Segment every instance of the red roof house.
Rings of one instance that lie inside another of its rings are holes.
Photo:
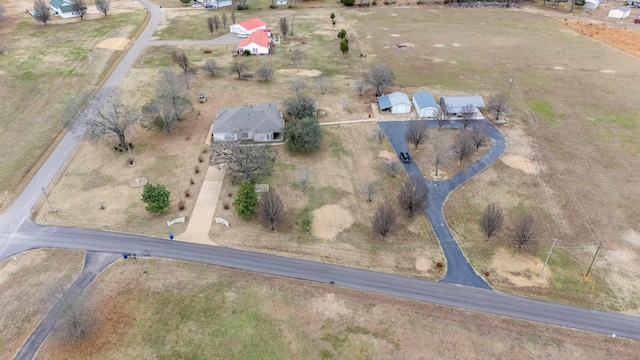
[[[270,54],[270,44],[271,40],[263,30],[254,32],[247,38],[240,40],[237,50],[239,54],[244,52],[245,50],[249,50],[253,54],[257,55],[266,54]]]
[[[266,25],[263,21],[258,18],[252,18],[237,23],[230,26],[230,32],[240,34],[251,34],[256,31],[261,29],[265,29]]]

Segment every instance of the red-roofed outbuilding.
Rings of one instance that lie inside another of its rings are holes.
[[[263,21],[258,18],[251,18],[237,23],[230,26],[230,32],[238,34],[251,34],[258,30],[266,29],[266,25]]]

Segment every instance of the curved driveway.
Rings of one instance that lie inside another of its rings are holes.
[[[469,179],[483,170],[500,157],[506,149],[506,144],[500,132],[487,119],[473,121],[469,128],[485,131],[491,140],[491,147],[481,158],[450,179],[442,181],[427,180],[429,191],[429,197],[425,212],[440,243],[447,261],[447,273],[441,281],[487,289],[491,288],[484,280],[471,266],[456,242],[444,218],[443,211],[444,203],[450,193]],[[405,134],[408,121],[390,121],[388,122],[380,122],[379,126],[384,130],[396,153],[409,151],[405,140]],[[403,166],[409,176],[424,176],[414,161]],[[442,128],[462,128],[461,121],[448,121]],[[438,128],[437,122],[423,120],[429,128]]]
[[[131,253],[204,263],[286,277],[334,284],[356,289],[459,307],[608,334],[614,334],[640,340],[640,318],[586,309],[555,303],[508,295],[485,289],[440,282],[439,283],[336,265],[239,250],[125,234],[60,227],[35,225],[30,219],[31,210],[42,194],[41,187],[46,188],[62,167],[78,142],[84,130],[82,126],[66,135],[14,203],[8,212],[0,216],[0,260],[30,249],[49,247],[78,249],[114,253]],[[91,103],[84,117],[91,117],[105,91],[118,85],[148,41],[160,19],[160,8],[146,0],[138,0],[150,10],[150,22],[106,82],[105,86]],[[455,187],[455,177],[451,183]]]

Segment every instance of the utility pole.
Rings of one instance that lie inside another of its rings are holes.
[[[509,100],[512,87],[513,83],[513,78],[510,78],[510,84],[508,92],[507,98],[505,102],[505,104]]]
[[[53,208],[51,204],[47,194],[45,190],[45,188],[43,185],[41,189],[44,195],[49,207],[50,207],[50,211],[53,212]]]
[[[293,22],[293,17],[292,14],[290,19],[291,19],[290,23],[291,21],[291,28],[290,35],[292,36],[294,35]]]
[[[603,241],[601,240],[598,246],[591,262],[587,271],[585,275],[585,278],[588,278],[588,276],[598,254],[600,250],[603,243]]]
[[[553,239],[553,241],[550,249],[548,253],[547,252],[547,256],[540,273],[540,276],[542,276],[544,272],[544,270],[547,264],[549,259],[553,252],[553,250],[555,246],[558,241],[557,239]]]

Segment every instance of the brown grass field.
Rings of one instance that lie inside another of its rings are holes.
[[[496,316],[313,283],[231,270],[198,264],[148,258],[135,260],[119,260],[104,271],[87,289],[85,296],[96,308],[92,322],[98,326],[82,340],[74,344],[61,344],[58,332],[53,332],[36,355],[36,359],[64,358],[69,359],[157,358],[294,359],[369,359],[514,358],[575,359],[594,358],[636,359],[640,348],[640,342]]]
[[[16,261],[12,258],[5,260],[0,266],[0,325],[0,359],[12,359],[16,353],[42,319],[52,307],[57,299],[54,295],[60,290],[53,287],[68,288],[81,271],[84,260],[84,252],[67,250],[49,250],[42,249],[26,252],[16,256]]]
[[[262,16],[270,25],[295,11],[296,33],[277,55],[244,59],[253,70],[262,62],[271,62],[277,71],[273,82],[239,81],[226,74],[212,79],[201,73],[193,80],[192,92],[205,91],[211,99],[206,104],[194,104],[201,115],[184,122],[171,136],[139,131],[130,137],[138,145],[134,155],[140,164],[129,170],[122,156],[106,145],[84,144],[67,171],[52,192],[51,199],[61,211],[47,216],[47,222],[167,236],[165,221],[184,214],[174,207],[161,217],[146,215],[137,190],[126,185],[133,176],[142,175],[171,188],[174,203],[187,187],[212,119],[220,107],[266,101],[279,101],[292,95],[287,86],[292,79],[306,79],[309,94],[317,98],[320,109],[326,112],[321,122],[368,118],[372,95],[356,96],[353,84],[378,60],[393,66],[397,89],[410,93],[419,89],[442,95],[469,93],[485,96],[509,92],[509,78],[515,79],[509,101],[513,112],[503,130],[509,148],[503,159],[453,193],[446,205],[446,216],[460,244],[476,269],[490,271],[489,282],[498,289],[631,313],[638,312],[640,236],[637,226],[640,210],[630,205],[640,200],[632,179],[639,167],[638,109],[629,98],[639,80],[637,57],[574,31],[552,17],[542,16],[529,10],[475,9],[394,6],[363,9],[332,8],[324,10],[315,8],[251,10],[242,16]],[[368,221],[371,210],[361,204],[356,186],[379,166],[376,153],[386,149],[372,149],[367,125],[327,128],[324,151],[309,160],[282,154],[276,174],[270,181],[286,197],[292,212],[304,204],[341,206],[355,219],[350,227],[336,231],[335,241],[297,235],[294,229],[285,236],[270,234],[259,241],[255,237],[266,230],[256,221],[246,224],[229,217],[243,226],[225,230],[237,240],[227,240],[216,229],[211,238],[225,245],[290,253],[315,258],[406,273],[415,273],[417,258],[397,261],[418,247],[425,250],[428,264],[440,257],[428,225],[408,225],[387,245],[378,245],[369,239]],[[539,224],[537,240],[518,253],[506,229],[488,243],[477,228],[478,216],[488,201],[503,205],[509,218],[526,210],[534,213]],[[169,65],[169,48],[148,48],[121,87],[140,105],[152,95],[158,68]],[[199,65],[211,57],[228,66],[233,46],[226,46],[205,55],[200,47],[185,48],[193,62]],[[292,183],[299,166],[309,166],[314,174],[312,197],[296,190]],[[321,96],[312,79],[318,71],[332,79],[335,85],[331,92]],[[539,278],[539,265],[554,238],[561,239],[544,277]],[[350,39],[350,54],[344,57],[339,51],[335,34],[344,27]],[[287,49],[299,46],[306,55],[298,71],[288,59]],[[605,241],[588,281],[582,280],[599,240]],[[508,267],[510,257],[528,265],[520,268]],[[338,23],[334,29],[328,17],[329,10],[336,12]],[[198,183],[192,187],[192,200],[197,194]],[[99,199],[105,199],[106,209],[100,210]],[[234,187],[224,188],[222,195],[234,191]],[[420,240],[405,241],[419,233]],[[238,235],[246,231],[252,241]],[[186,216],[193,205],[187,200]],[[359,161],[362,156],[370,160],[369,164]],[[204,22],[199,13],[193,21]],[[97,164],[94,158],[109,159]],[[345,245],[340,236],[350,239]],[[163,30],[170,33],[171,23]]]

